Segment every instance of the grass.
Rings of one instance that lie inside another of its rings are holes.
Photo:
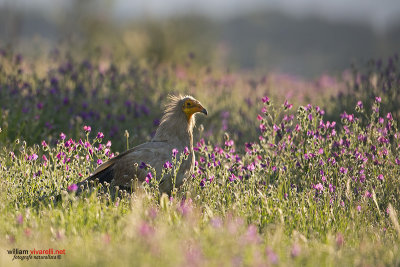
[[[192,266],[338,266],[400,266],[399,188],[400,164],[396,106],[384,92],[377,94],[371,77],[358,85],[369,89],[364,96],[359,89],[348,105],[327,101],[346,81],[314,85],[294,81],[288,77],[272,76],[264,79],[250,74],[200,70],[195,67],[159,66],[153,70],[147,65],[104,62],[99,58],[81,60],[61,55],[38,61],[25,60],[5,50],[1,55],[0,87],[1,104],[0,211],[0,244],[3,252],[0,257],[0,265],[5,266],[17,264],[75,266],[87,265]],[[167,196],[158,194],[157,181],[137,185],[134,193],[122,192],[119,198],[111,198],[108,186],[98,187],[95,192],[76,197],[72,186],[86,177],[97,165],[125,149],[148,139],[155,128],[161,111],[160,104],[173,86],[176,93],[192,93],[206,105],[212,116],[201,121],[196,129],[195,144],[197,165],[193,178]],[[66,250],[60,259],[46,259],[12,260],[14,255],[8,254],[14,248],[31,250],[49,249]],[[389,75],[379,75],[379,70],[373,70],[383,81],[393,78],[390,89],[391,94],[398,91],[397,68],[390,67]],[[294,86],[309,90],[308,96],[303,92],[286,101],[278,89]],[[60,193],[63,200],[54,203],[51,197]],[[357,75],[347,81],[351,85],[356,84]],[[314,96],[317,91],[329,91],[320,97]],[[44,72],[39,71],[38,64],[45,65]],[[344,109],[335,114],[340,104]],[[308,99],[314,104],[301,103]],[[124,137],[125,128],[131,133]]]

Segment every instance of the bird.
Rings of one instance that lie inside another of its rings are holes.
[[[149,178],[149,169],[143,166],[152,167],[156,173],[155,177],[159,183],[159,192],[170,194],[174,186],[178,188],[183,184],[184,180],[189,178],[193,174],[195,162],[195,156],[193,148],[193,129],[195,126],[195,114],[202,113],[207,116],[208,112],[198,100],[191,96],[173,95],[169,95],[169,100],[165,107],[164,112],[154,136],[149,142],[144,143],[126,151],[98,166],[90,176],[77,184],[78,188],[78,194],[84,190],[89,185],[91,181],[102,183],[109,183],[111,186],[121,188],[133,190],[132,181],[136,179],[140,182],[142,182]],[[177,172],[175,181],[173,181],[171,173],[162,177],[163,170],[167,162],[171,163],[174,150],[176,155],[176,162],[179,162],[181,156],[183,156],[182,162]]]

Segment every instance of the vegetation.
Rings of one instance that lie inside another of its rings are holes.
[[[211,266],[319,265],[400,266],[399,186],[400,168],[397,94],[400,86],[399,59],[392,57],[384,67],[375,63],[340,80],[325,76],[315,83],[307,83],[277,74],[265,76],[203,68],[192,62],[197,60],[190,53],[183,64],[138,62],[99,53],[84,59],[71,51],[55,51],[30,60],[5,48],[0,53],[1,156],[0,161],[0,245],[4,251],[14,249],[43,249],[66,250],[60,259],[28,259],[31,265],[55,264],[68,266],[81,265]],[[98,186],[94,192],[76,196],[76,183],[86,177],[98,165],[126,149],[150,138],[160,118],[163,100],[169,93],[187,93],[195,95],[208,108],[210,117],[199,119],[195,138],[196,168],[192,178],[169,195],[159,195],[155,179],[138,185],[134,193],[121,191],[121,197],[111,198],[108,186]],[[1,253],[0,264],[11,265],[13,257],[22,255]],[[58,192],[63,197],[60,202],[51,201]]]

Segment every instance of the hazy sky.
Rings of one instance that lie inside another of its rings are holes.
[[[266,8],[277,9],[294,15],[301,16],[311,14],[317,15],[332,20],[354,20],[368,22],[378,29],[383,29],[395,19],[400,17],[400,0],[202,0],[198,1],[190,0],[101,0],[104,2],[112,3],[114,17],[123,19],[138,18],[142,16],[167,16],[192,12],[207,14],[217,18],[224,17],[246,11],[251,11]],[[34,9],[48,13],[51,9],[67,8],[73,0],[5,0],[0,0],[0,5],[6,5],[26,9]],[[74,0],[75,1],[84,1],[82,0]]]

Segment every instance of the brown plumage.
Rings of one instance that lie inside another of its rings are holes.
[[[148,169],[139,167],[143,162],[149,165],[156,170],[156,179],[160,180],[159,187],[161,192],[169,193],[172,189],[173,185],[171,177],[166,175],[161,177],[165,162],[171,162],[172,156],[172,151],[174,148],[178,150],[177,159],[186,148],[190,151],[187,159],[183,161],[177,174],[175,185],[177,188],[182,184],[184,179],[189,177],[193,171],[195,159],[193,148],[193,128],[195,124],[194,114],[200,112],[207,115],[207,110],[202,106],[200,102],[190,96],[170,96],[159,126],[152,140],[148,142],[135,147],[109,160],[98,167],[91,176],[78,184],[78,192],[91,181],[97,180],[102,183],[107,182],[113,186],[117,186],[125,188],[130,188],[132,181],[137,178],[140,182],[144,181],[149,171]]]

